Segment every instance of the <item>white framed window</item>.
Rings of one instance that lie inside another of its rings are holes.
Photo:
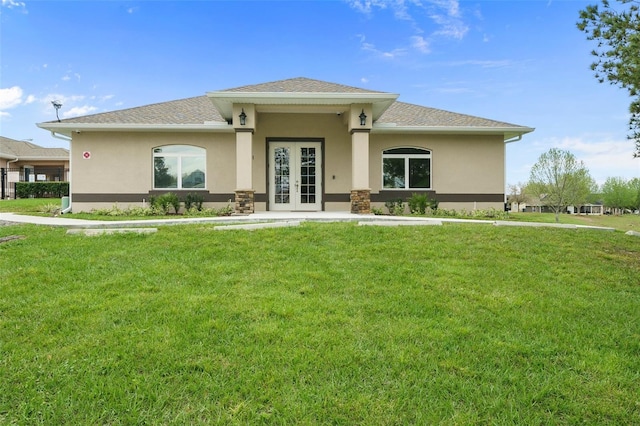
[[[154,189],[204,189],[206,182],[206,149],[188,145],[168,145],[159,147],[153,148],[153,185]]]
[[[431,151],[419,148],[401,147],[384,150],[382,155],[383,167],[382,182],[383,189],[397,189],[401,190],[416,189],[431,189]]]

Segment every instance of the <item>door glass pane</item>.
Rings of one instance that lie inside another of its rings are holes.
[[[178,157],[165,157],[159,156],[154,158],[154,188],[177,188],[178,176]]]
[[[300,202],[303,204],[315,203],[316,188],[315,183],[316,148],[306,147],[308,148],[301,148],[300,153]]]
[[[430,159],[418,158],[409,158],[409,188],[430,188]]]
[[[405,158],[385,158],[383,161],[383,184],[384,188],[405,188]]]
[[[290,201],[290,152],[289,148],[281,147],[276,147],[274,150],[274,173],[275,195],[275,203],[280,204],[288,204]]]

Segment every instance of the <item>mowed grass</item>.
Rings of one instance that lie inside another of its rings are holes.
[[[56,204],[61,206],[61,199],[57,198],[29,198],[25,199],[0,199],[0,212],[23,213],[36,213],[40,211],[42,207],[48,204]]]
[[[614,228],[618,230],[627,231],[632,230],[640,232],[640,215],[636,214],[614,215],[582,215],[562,214],[559,218],[561,223],[591,226],[608,227]],[[551,213],[509,213],[509,220],[530,222],[555,223],[555,214]]]
[[[476,424],[640,424],[640,239],[620,233],[580,230],[515,228],[460,224],[437,227],[362,228],[354,224],[304,224],[300,227],[222,232],[200,225],[162,227],[152,235],[67,236],[64,229],[32,226],[0,226],[0,236],[20,235],[26,238],[0,243],[0,424]]]

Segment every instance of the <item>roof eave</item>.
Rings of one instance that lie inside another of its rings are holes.
[[[21,161],[34,161],[53,160],[60,160],[67,161],[69,160],[69,156],[34,156],[25,155],[27,156],[20,156],[17,158]]]
[[[400,95],[391,93],[353,93],[295,92],[238,92],[216,91],[206,93],[223,118],[227,120],[232,119],[232,112],[233,104],[278,105],[343,105],[372,103],[373,120],[378,119]]]
[[[390,134],[396,133],[401,134],[411,133],[432,134],[471,134],[494,135],[503,135],[505,141],[534,131],[534,128],[526,127],[484,127],[462,126],[400,126],[393,124],[374,124],[371,133]]]
[[[3,152],[0,151],[0,158],[5,159],[15,159],[19,157],[17,155],[13,153]]]
[[[65,135],[71,137],[73,133],[80,133],[84,131],[93,131],[114,132],[118,131],[139,132],[149,131],[160,132],[215,132],[230,133],[234,131],[234,127],[226,123],[185,124],[137,124],[115,123],[84,123],[62,122],[46,122],[35,124],[40,128]]]

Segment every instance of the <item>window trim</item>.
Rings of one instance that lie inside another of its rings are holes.
[[[424,191],[433,190],[433,186],[432,171],[433,167],[432,154],[432,150],[427,148],[411,146],[397,146],[383,149],[381,157],[381,190],[386,191]],[[404,159],[404,167],[405,173],[404,177],[405,181],[405,187],[401,188],[395,188],[385,187],[384,180],[384,160],[393,158],[400,158]],[[409,187],[410,178],[409,173],[410,169],[409,164],[409,160],[412,159],[429,159],[429,187],[423,188],[417,188]],[[395,154],[391,153],[386,155],[387,151],[401,150],[403,149],[409,149],[422,151],[422,154],[417,153]]]
[[[166,144],[168,145],[163,145],[152,147],[152,184],[153,190],[164,191],[207,191],[207,149],[200,146],[185,144]],[[174,188],[158,187],[156,186],[155,165],[155,159],[158,157],[166,157],[177,158],[177,186]],[[204,177],[203,187],[198,187],[186,188],[182,186],[183,181],[182,172],[182,159],[191,157],[203,157],[204,161],[204,171],[203,169]],[[181,152],[169,152],[155,153],[156,149],[163,148],[182,148],[180,147],[191,148],[195,148],[202,151],[197,153]]]

